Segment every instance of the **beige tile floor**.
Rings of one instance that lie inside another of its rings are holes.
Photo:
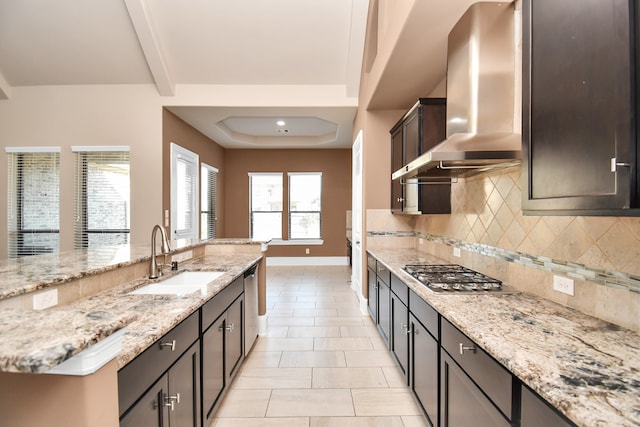
[[[424,427],[428,426],[385,345],[369,316],[363,316],[359,311],[357,299],[350,287],[350,268],[341,266],[269,267],[267,271],[267,301],[269,332],[267,336],[259,337],[219,408],[210,427]]]

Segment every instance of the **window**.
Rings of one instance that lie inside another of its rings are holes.
[[[201,184],[200,217],[201,229],[200,238],[204,240],[207,239],[211,239],[216,237],[216,223],[217,219],[216,208],[216,182],[218,169],[202,163],[201,168]]]
[[[171,227],[172,239],[196,239],[199,237],[198,226],[199,205],[198,188],[199,156],[196,154],[172,142],[171,147]]]
[[[259,240],[282,239],[282,221],[283,199],[283,173],[249,173],[250,191],[250,238]]]
[[[8,155],[8,252],[9,257],[17,257],[59,251],[59,208],[60,204],[59,187],[59,148],[6,148]]]
[[[322,173],[289,173],[289,240],[304,239],[321,239],[321,191]]]
[[[130,229],[130,172],[129,147],[71,147],[76,156],[75,226],[74,247],[79,248],[96,248],[113,245],[129,243]]]

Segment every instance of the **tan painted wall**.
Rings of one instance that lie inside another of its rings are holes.
[[[117,361],[113,359],[93,374],[81,376],[13,373],[0,373],[0,403],[1,425],[15,427],[34,427],[38,426],[57,427],[115,427],[119,426],[118,413]]]
[[[172,142],[198,154],[201,162],[218,169],[216,196],[217,217],[216,234],[218,238],[226,237],[224,231],[225,214],[223,209],[225,197],[225,149],[164,108],[162,114],[163,120],[162,127],[163,135],[162,158],[163,171],[162,184],[162,209],[170,211],[170,146]]]
[[[267,256],[305,256],[305,247],[310,249],[310,256],[346,256],[346,211],[351,209],[351,149],[325,149],[291,150],[281,150],[227,150],[225,161],[226,172],[225,189],[225,236],[244,238],[249,237],[249,189],[248,172],[282,172],[285,176],[289,172],[322,172],[322,237],[325,243],[321,246],[280,246],[270,245]],[[286,232],[286,227],[283,223],[283,232]],[[286,198],[287,191],[285,186],[284,193]]]
[[[159,181],[162,172],[161,155],[161,130],[162,110],[159,96],[153,85],[106,85],[102,86],[53,86],[13,87],[10,100],[0,101],[0,177],[0,258],[7,258],[7,156],[4,147],[60,147],[60,236],[61,250],[73,249],[74,205],[74,176],[75,164],[71,146],[101,146],[130,145],[131,179],[131,242],[137,244],[148,242],[153,225],[161,220],[161,187]]]

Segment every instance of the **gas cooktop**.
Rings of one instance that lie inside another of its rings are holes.
[[[516,292],[513,289],[506,286],[499,280],[490,277],[483,274],[462,266],[454,264],[411,264],[404,267],[405,271],[429,289],[435,292],[460,293],[506,292]]]

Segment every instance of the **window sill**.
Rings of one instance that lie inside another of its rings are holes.
[[[324,241],[321,239],[306,239],[286,240],[274,239],[269,242],[270,247],[272,245],[323,245]]]

